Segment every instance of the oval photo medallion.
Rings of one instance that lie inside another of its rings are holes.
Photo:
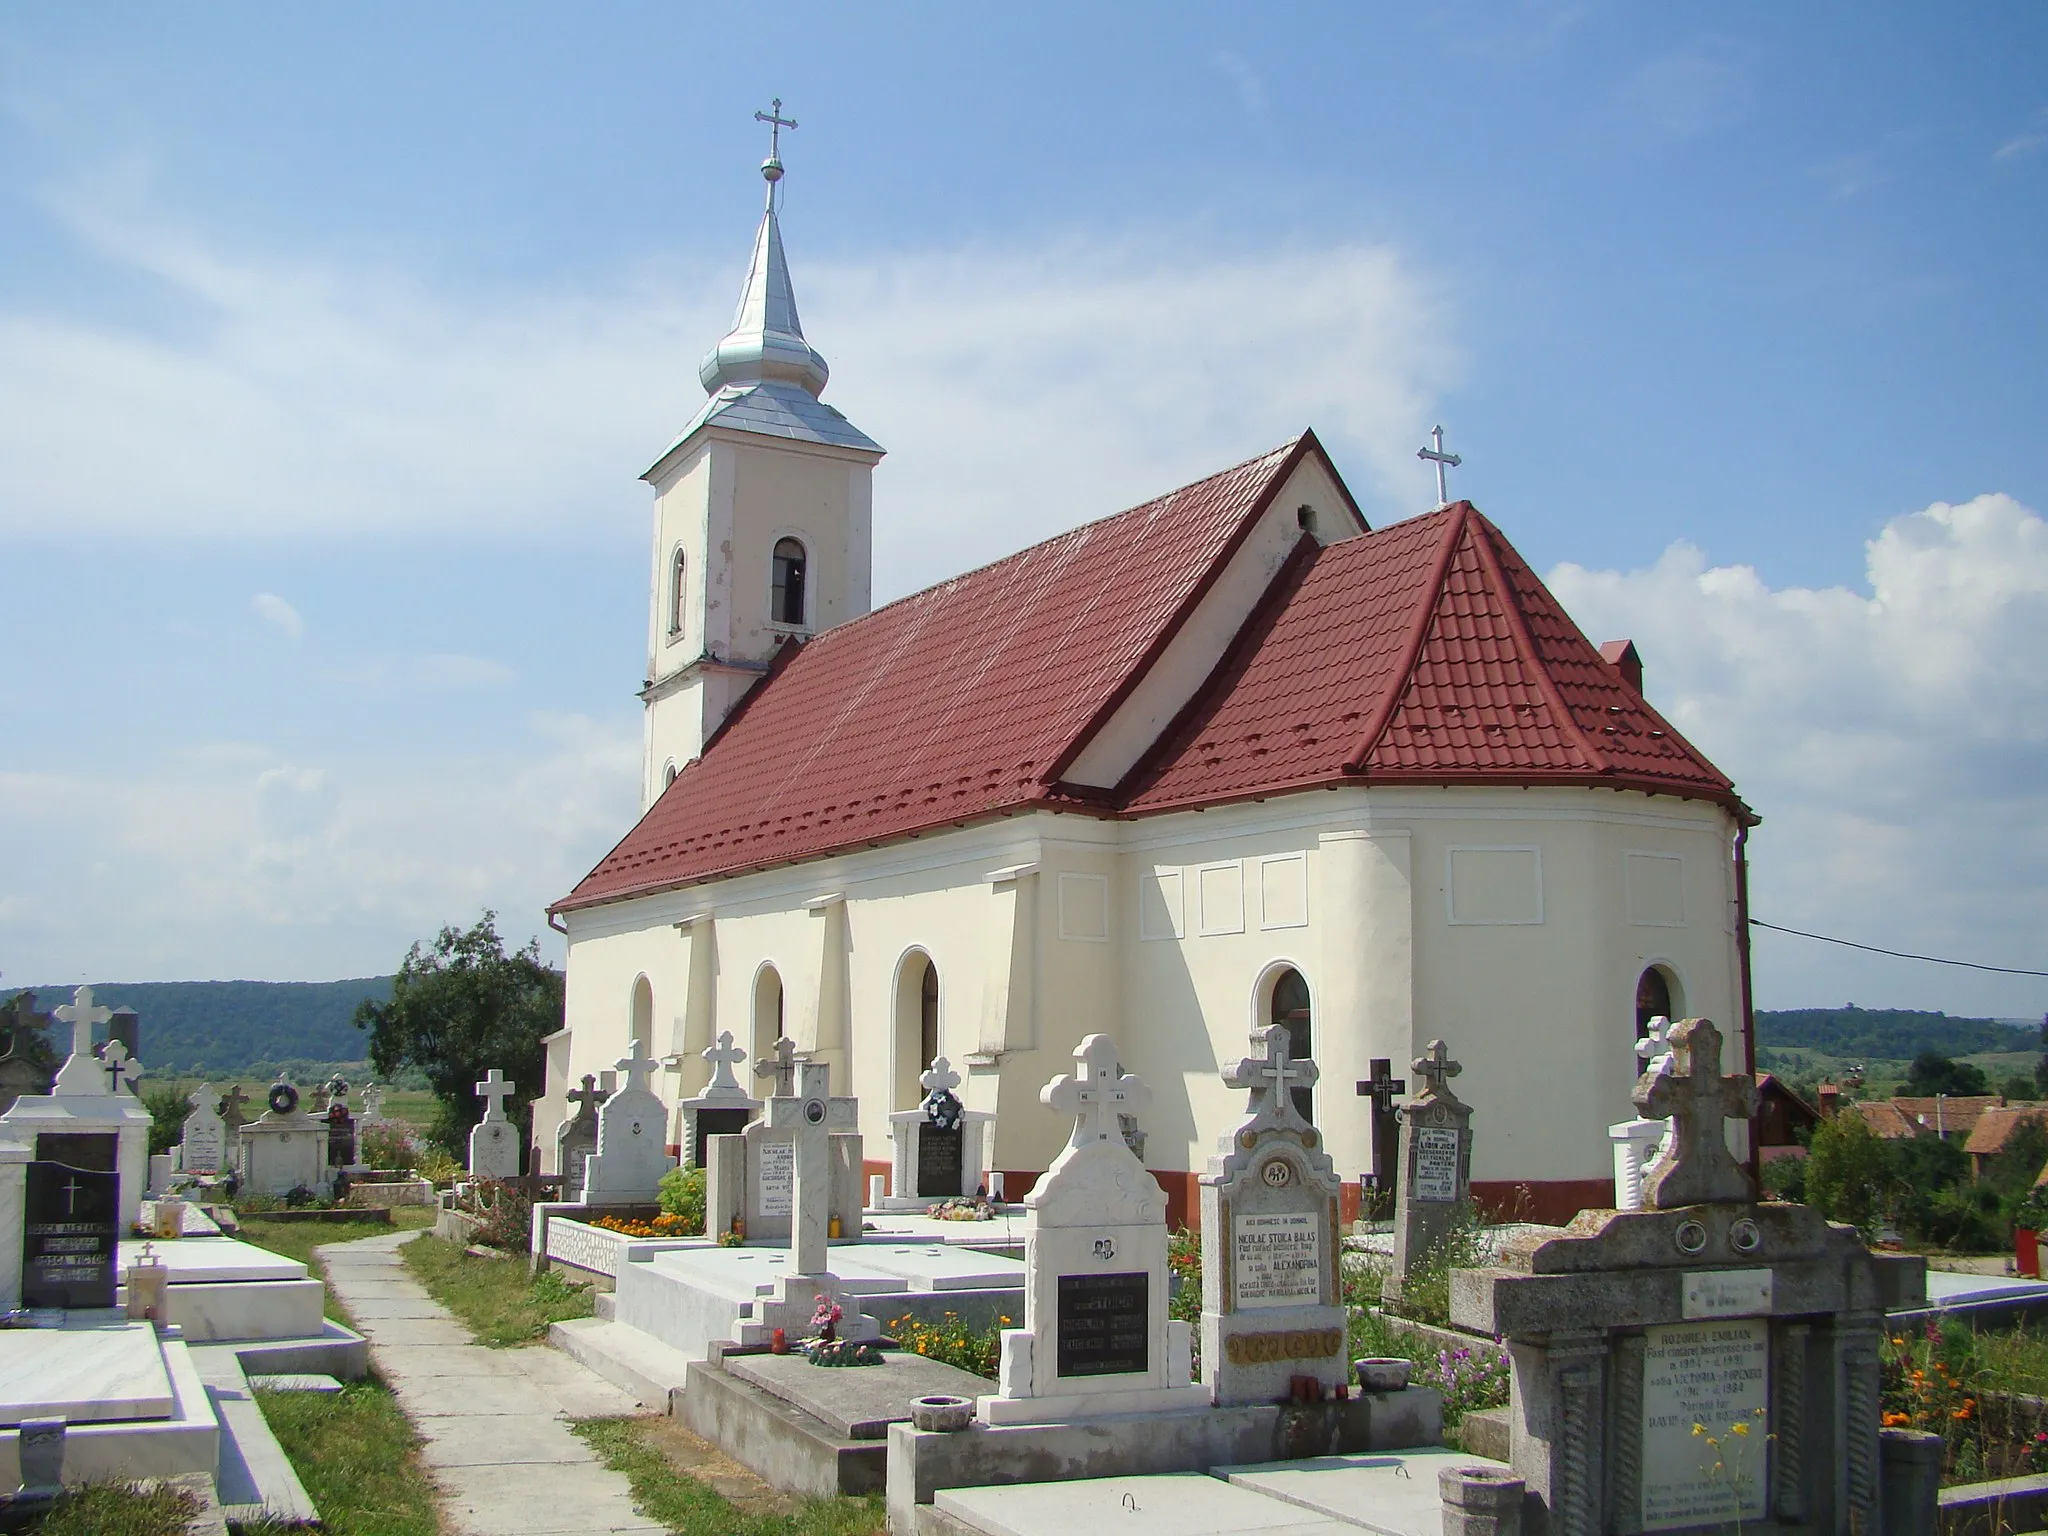
[[[822,1123],[826,1116],[826,1104],[820,1099],[813,1098],[806,1101],[803,1107],[803,1114],[806,1121],[814,1125]]]
[[[1267,1162],[1262,1169],[1262,1178],[1269,1187],[1284,1188],[1293,1181],[1293,1170],[1291,1164],[1282,1158],[1275,1158]]]

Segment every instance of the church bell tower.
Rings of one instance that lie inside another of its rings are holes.
[[[655,489],[648,663],[641,695],[644,704],[643,809],[657,799],[770,665],[779,648],[869,611],[871,581],[871,472],[885,451],[820,398],[829,375],[824,358],[803,336],[784,253],[776,203],[780,128],[798,126],[780,115],[780,100],[757,118],[771,125],[771,153],[760,169],[767,184],[766,202],[732,329],[704,356],[698,375],[709,397],[682,433],[642,477]]]

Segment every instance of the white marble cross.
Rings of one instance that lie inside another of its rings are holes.
[[[1671,1030],[1672,1064],[1664,1073],[1640,1079],[1634,1100],[1645,1115],[1672,1119],[1663,1153],[1644,1179],[1644,1204],[1651,1209],[1671,1209],[1681,1205],[1755,1198],[1747,1170],[1728,1151],[1723,1121],[1751,1117],[1759,1097],[1753,1077],[1721,1074],[1722,1036],[1707,1019],[1687,1019]]]
[[[54,1019],[72,1025],[73,1041],[70,1055],[57,1076],[53,1091],[75,1095],[95,1095],[105,1092],[97,1076],[101,1069],[92,1052],[92,1032],[95,1025],[109,1022],[112,1010],[94,1005],[92,987],[83,986],[75,989],[72,1003],[61,1005],[52,1011]]]
[[[633,1051],[626,1057],[618,1059],[614,1066],[626,1075],[627,1090],[632,1091],[651,1092],[648,1081],[650,1074],[660,1066],[660,1062],[649,1055],[642,1054],[642,1047],[635,1041]]]
[[[130,1087],[142,1074],[142,1065],[129,1059],[126,1045],[122,1040],[116,1039],[109,1042],[102,1057],[101,1069],[107,1076],[107,1093],[112,1094],[119,1093],[124,1086]]]
[[[772,1050],[772,1059],[764,1058],[756,1062],[754,1072],[757,1077],[774,1079],[773,1097],[789,1097],[795,1092],[795,1046],[792,1040],[784,1036],[777,1039]]]
[[[1077,1116],[1070,1146],[1077,1148],[1112,1140],[1123,1146],[1124,1138],[1118,1119],[1119,1114],[1133,1116],[1150,1103],[1151,1091],[1136,1075],[1123,1073],[1117,1048],[1108,1036],[1099,1033],[1086,1036],[1074,1052],[1077,1074],[1061,1074],[1040,1091],[1041,1102],[1060,1112]]]
[[[948,1092],[960,1085],[961,1077],[951,1069],[947,1058],[939,1055],[921,1075],[919,1081],[928,1096],[934,1093]]]
[[[1648,1022],[1646,1035],[1635,1043],[1635,1051],[1644,1071],[1655,1072],[1668,1063],[1670,1055],[1669,1035],[1672,1027],[1671,1020],[1663,1015],[1657,1015]]]
[[[1447,1079],[1462,1073],[1462,1064],[1449,1059],[1445,1041],[1438,1039],[1432,1041],[1426,1054],[1412,1061],[1411,1069],[1423,1085],[1419,1097],[1442,1095],[1449,1092]]]
[[[487,1108],[483,1118],[487,1121],[502,1121],[506,1119],[503,1100],[515,1091],[515,1083],[505,1079],[500,1069],[492,1068],[487,1073],[486,1079],[474,1085],[476,1095],[487,1100]]]
[[[1247,1057],[1224,1070],[1223,1079],[1230,1088],[1250,1090],[1247,1112],[1256,1115],[1281,1106],[1293,1110],[1292,1089],[1312,1087],[1319,1079],[1319,1067],[1309,1058],[1297,1060],[1290,1058],[1290,1038],[1285,1025],[1274,1024],[1253,1032],[1252,1041],[1264,1046],[1264,1057]]]
[[[734,1076],[733,1068],[747,1059],[747,1052],[735,1046],[733,1034],[729,1030],[721,1032],[715,1044],[702,1052],[702,1058],[712,1067],[712,1077],[705,1090],[707,1094],[727,1089],[739,1094],[745,1092]]]

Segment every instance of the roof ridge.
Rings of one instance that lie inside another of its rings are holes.
[[[1447,526],[1433,560],[1425,597],[1403,643],[1400,664],[1392,673],[1394,681],[1360,738],[1359,746],[1343,761],[1344,772],[1364,773],[1368,760],[1391,723],[1409,689],[1417,663],[1437,615],[1450,565],[1464,536],[1467,520],[1473,509],[1469,501],[1460,500],[1447,508]]]
[[[1464,504],[1478,526],[1477,550],[1483,567],[1499,591],[1511,632],[1524,654],[1547,704],[1559,718],[1560,728],[1569,734],[1591,766],[1604,775],[1614,772],[1613,760],[1597,746],[1569,706],[1538,647],[1519,596],[1507,574],[1493,540],[1498,530],[1468,502]]]

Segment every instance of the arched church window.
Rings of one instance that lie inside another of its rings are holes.
[[[935,965],[927,960],[920,986],[920,1071],[929,1068],[939,1054],[939,985]]]
[[[671,639],[681,636],[685,627],[686,609],[686,554],[679,545],[673,553],[669,575],[669,609],[668,632]]]
[[[671,759],[665,764],[663,782],[664,788],[673,783],[678,774],[677,764]]]
[[[751,1055],[755,1061],[772,1059],[775,1042],[784,1035],[784,989],[774,965],[763,965],[757,975],[754,993]]]
[[[1642,971],[1638,980],[1635,1002],[1635,1037],[1638,1042],[1648,1037],[1652,1019],[1659,1018],[1676,1019],[1681,1002],[1674,977],[1665,967],[1653,965]],[[1638,1058],[1638,1072],[1642,1064]]]
[[[1311,1000],[1306,981],[1297,970],[1288,968],[1275,977],[1271,994],[1269,1023],[1283,1026],[1288,1032],[1290,1059],[1312,1058]],[[1313,1122],[1313,1090],[1305,1086],[1291,1089],[1294,1106],[1303,1119]]]
[[[807,557],[803,544],[793,538],[782,538],[774,545],[772,565],[771,617],[775,623],[796,626],[805,624]]]
[[[914,1108],[924,1096],[919,1077],[940,1052],[939,1021],[939,981],[935,965],[922,949],[912,949],[902,957],[896,976],[893,1002],[894,1024],[891,1048],[891,1088],[895,1109]]]
[[[636,979],[632,990],[630,1028],[636,1055],[643,1053],[651,1057],[653,1042],[653,999],[650,980],[643,975]]]

